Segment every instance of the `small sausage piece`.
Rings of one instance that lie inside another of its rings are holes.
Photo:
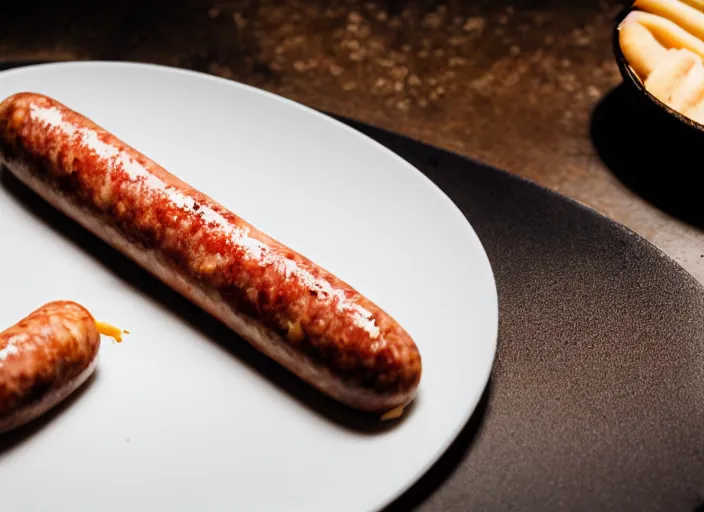
[[[253,346],[324,393],[352,407],[380,414],[407,404],[414,398],[422,374],[421,354],[412,338],[387,312],[340,279],[291,248],[275,240],[206,195],[192,187],[87,118],[55,100],[39,94],[19,93],[0,102],[0,162],[38,195],[231,328]]]
[[[100,345],[100,337],[94,318],[84,307],[72,301],[57,301],[46,304],[0,334],[0,433],[19,427],[39,417],[61,402],[81,386],[91,375],[95,368]]]

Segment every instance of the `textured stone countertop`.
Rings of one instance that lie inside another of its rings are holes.
[[[100,59],[151,62],[205,71],[259,87],[317,108],[371,123],[474,158],[523,176],[586,204],[643,235],[704,283],[704,233],[699,222],[687,223],[660,210],[627,187],[602,161],[592,139],[594,112],[602,110],[601,123],[610,128],[619,109],[614,89],[622,82],[611,49],[611,30],[621,2],[589,0],[478,0],[473,2],[443,1],[251,1],[182,0],[178,2],[124,0],[110,3],[69,0],[59,3],[42,0],[5,6],[0,24],[0,59],[7,61],[33,59]]]

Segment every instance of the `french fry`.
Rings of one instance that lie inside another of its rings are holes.
[[[704,41],[698,37],[688,32],[674,22],[661,16],[646,12],[640,11],[632,11],[627,17],[639,23],[651,32],[654,37],[663,45],[667,48],[685,48],[704,58]]]
[[[683,0],[683,4],[684,3],[700,11],[704,12],[704,0]]]
[[[704,124],[704,100],[700,100],[697,104],[690,108],[688,112],[682,114],[690,118],[692,120],[700,124]]]
[[[704,39],[704,12],[692,6],[677,0],[636,0],[634,6],[649,13],[663,17],[678,25],[686,31],[700,39]],[[695,0],[700,4],[704,5],[703,0]]]
[[[619,27],[619,44],[626,59],[631,67],[643,82],[666,56],[666,48],[656,40],[652,33],[631,16],[636,13],[631,13],[624,20]]]
[[[704,98],[704,66],[701,60],[698,56],[692,54],[694,62],[693,66],[689,70],[686,75],[674,89],[671,96],[669,106],[674,109],[686,115]],[[675,50],[683,52],[688,50]]]
[[[641,80],[644,81],[663,59],[666,54],[666,48],[655,39],[651,32],[642,25],[631,18],[631,13],[624,20],[619,27],[619,43],[625,58]]]
[[[689,74],[697,65],[701,66],[701,58],[685,49],[670,49],[668,53],[667,57],[655,68],[645,81],[645,86],[647,90],[657,98],[672,108],[676,109],[675,103],[686,103],[687,92],[682,88]],[[694,84],[689,84],[689,89],[695,88]],[[696,73],[693,78],[696,79]]]

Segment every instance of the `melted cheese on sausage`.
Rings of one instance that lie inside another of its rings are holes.
[[[96,321],[96,328],[99,334],[114,338],[118,343],[122,341],[122,336],[123,332],[128,334],[128,331],[124,331],[110,324],[103,322]]]

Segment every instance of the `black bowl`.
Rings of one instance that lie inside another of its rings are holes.
[[[641,103],[640,108],[648,111],[663,123],[667,123],[668,127],[673,129],[678,128],[684,130],[693,130],[697,137],[704,137],[704,125],[694,121],[673,109],[648,92],[643,84],[630,66],[620,46],[618,26],[633,9],[632,7],[625,10],[617,17],[612,36],[613,47],[618,67],[626,85],[631,91],[633,97]]]
[[[649,92],[630,66],[620,46],[618,26],[633,9],[632,7],[624,10],[616,19],[613,30],[612,39],[613,49],[618,67],[623,78],[630,104],[629,108],[633,126],[643,142],[654,143],[653,147],[648,145],[646,152],[654,151],[659,147],[669,147],[667,152],[674,162],[686,164],[691,161],[691,157],[697,154],[690,152],[699,148],[698,153],[702,153],[701,149],[704,144],[704,125],[696,122],[668,106]],[[700,170],[697,174],[704,174],[704,170]],[[682,156],[682,150],[687,154]]]
[[[704,126],[677,112],[649,93],[629,65],[620,47],[618,26],[633,8],[627,8],[616,18],[612,36],[613,50],[624,83],[605,98],[595,109],[592,119],[592,138],[596,149],[607,166],[626,186],[659,209],[699,227],[704,227],[704,210],[701,199],[704,188],[704,154],[701,150],[704,145]]]

